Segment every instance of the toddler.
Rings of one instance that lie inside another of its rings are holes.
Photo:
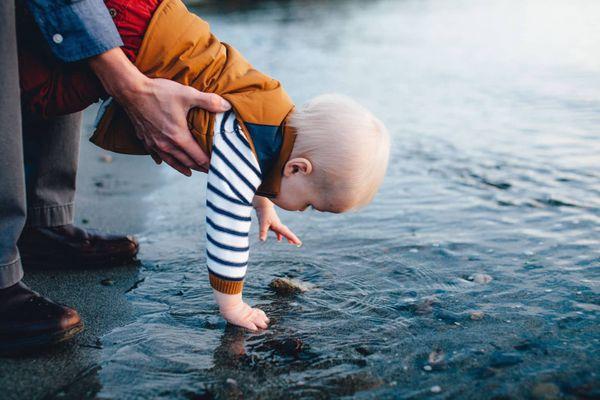
[[[125,53],[143,73],[150,77],[171,79],[205,92],[216,92],[232,104],[232,111],[216,114],[197,109],[190,111],[188,121],[193,136],[211,157],[207,183],[206,208],[206,254],[209,279],[222,315],[230,323],[254,330],[266,328],[269,321],[264,312],[243,302],[242,291],[249,255],[249,234],[252,208],[256,209],[261,227],[270,227],[279,237],[286,236],[290,242],[300,244],[299,240],[281,224],[272,204],[291,211],[303,211],[308,208],[326,212],[340,213],[358,208],[370,202],[380,185],[386,170],[389,153],[389,138],[384,126],[368,111],[350,99],[337,95],[321,95],[296,109],[279,82],[257,71],[232,47],[219,41],[211,32],[207,23],[188,11],[180,0],[107,0],[106,4],[123,39]],[[106,95],[100,83],[86,66],[54,63],[31,43],[20,43],[20,64],[23,107],[27,110],[46,116],[79,111]],[[108,150],[129,154],[147,154],[125,113],[118,104],[106,99],[99,113],[97,128],[90,140]],[[26,33],[19,38],[25,42],[35,36]]]

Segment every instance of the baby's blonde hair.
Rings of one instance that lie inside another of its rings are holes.
[[[353,209],[370,203],[382,182],[388,164],[390,143],[389,135],[383,123],[367,110],[352,99],[341,95],[325,94],[312,99],[292,114],[289,123],[295,129],[297,134],[292,157],[304,157],[312,162],[317,180],[318,189],[327,192],[328,196],[345,196],[352,204]]]

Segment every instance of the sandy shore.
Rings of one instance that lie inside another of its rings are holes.
[[[131,309],[125,295],[139,280],[139,266],[124,266],[124,267],[81,270],[26,272],[25,281],[29,286],[56,301],[72,306],[80,312],[86,326],[85,331],[72,341],[36,354],[14,358],[2,358],[0,364],[0,385],[2,389],[1,399],[76,398],[85,398],[96,393],[99,386],[96,376],[99,365],[100,352],[99,337],[118,326],[126,324],[131,318]],[[102,155],[108,154],[87,141],[96,109],[90,109],[85,115],[82,133],[77,199],[76,223],[82,226],[112,232],[138,233],[143,229],[145,212],[139,201],[143,191],[147,192],[160,183],[154,179],[149,181],[148,176],[152,166],[152,160],[113,155],[109,163]],[[111,279],[112,285],[101,284],[105,279]]]

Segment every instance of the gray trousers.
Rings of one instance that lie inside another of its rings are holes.
[[[81,121],[81,113],[45,120],[21,115],[14,0],[1,0],[0,5],[0,78],[0,289],[10,286],[22,280],[23,272],[16,243],[25,225],[40,227],[60,226],[73,222],[74,200]]]

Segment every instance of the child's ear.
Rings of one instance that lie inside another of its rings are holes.
[[[296,174],[309,175],[312,173],[312,164],[308,159],[304,158],[295,158],[290,160],[285,164],[283,174],[284,172],[284,176],[288,177]]]

